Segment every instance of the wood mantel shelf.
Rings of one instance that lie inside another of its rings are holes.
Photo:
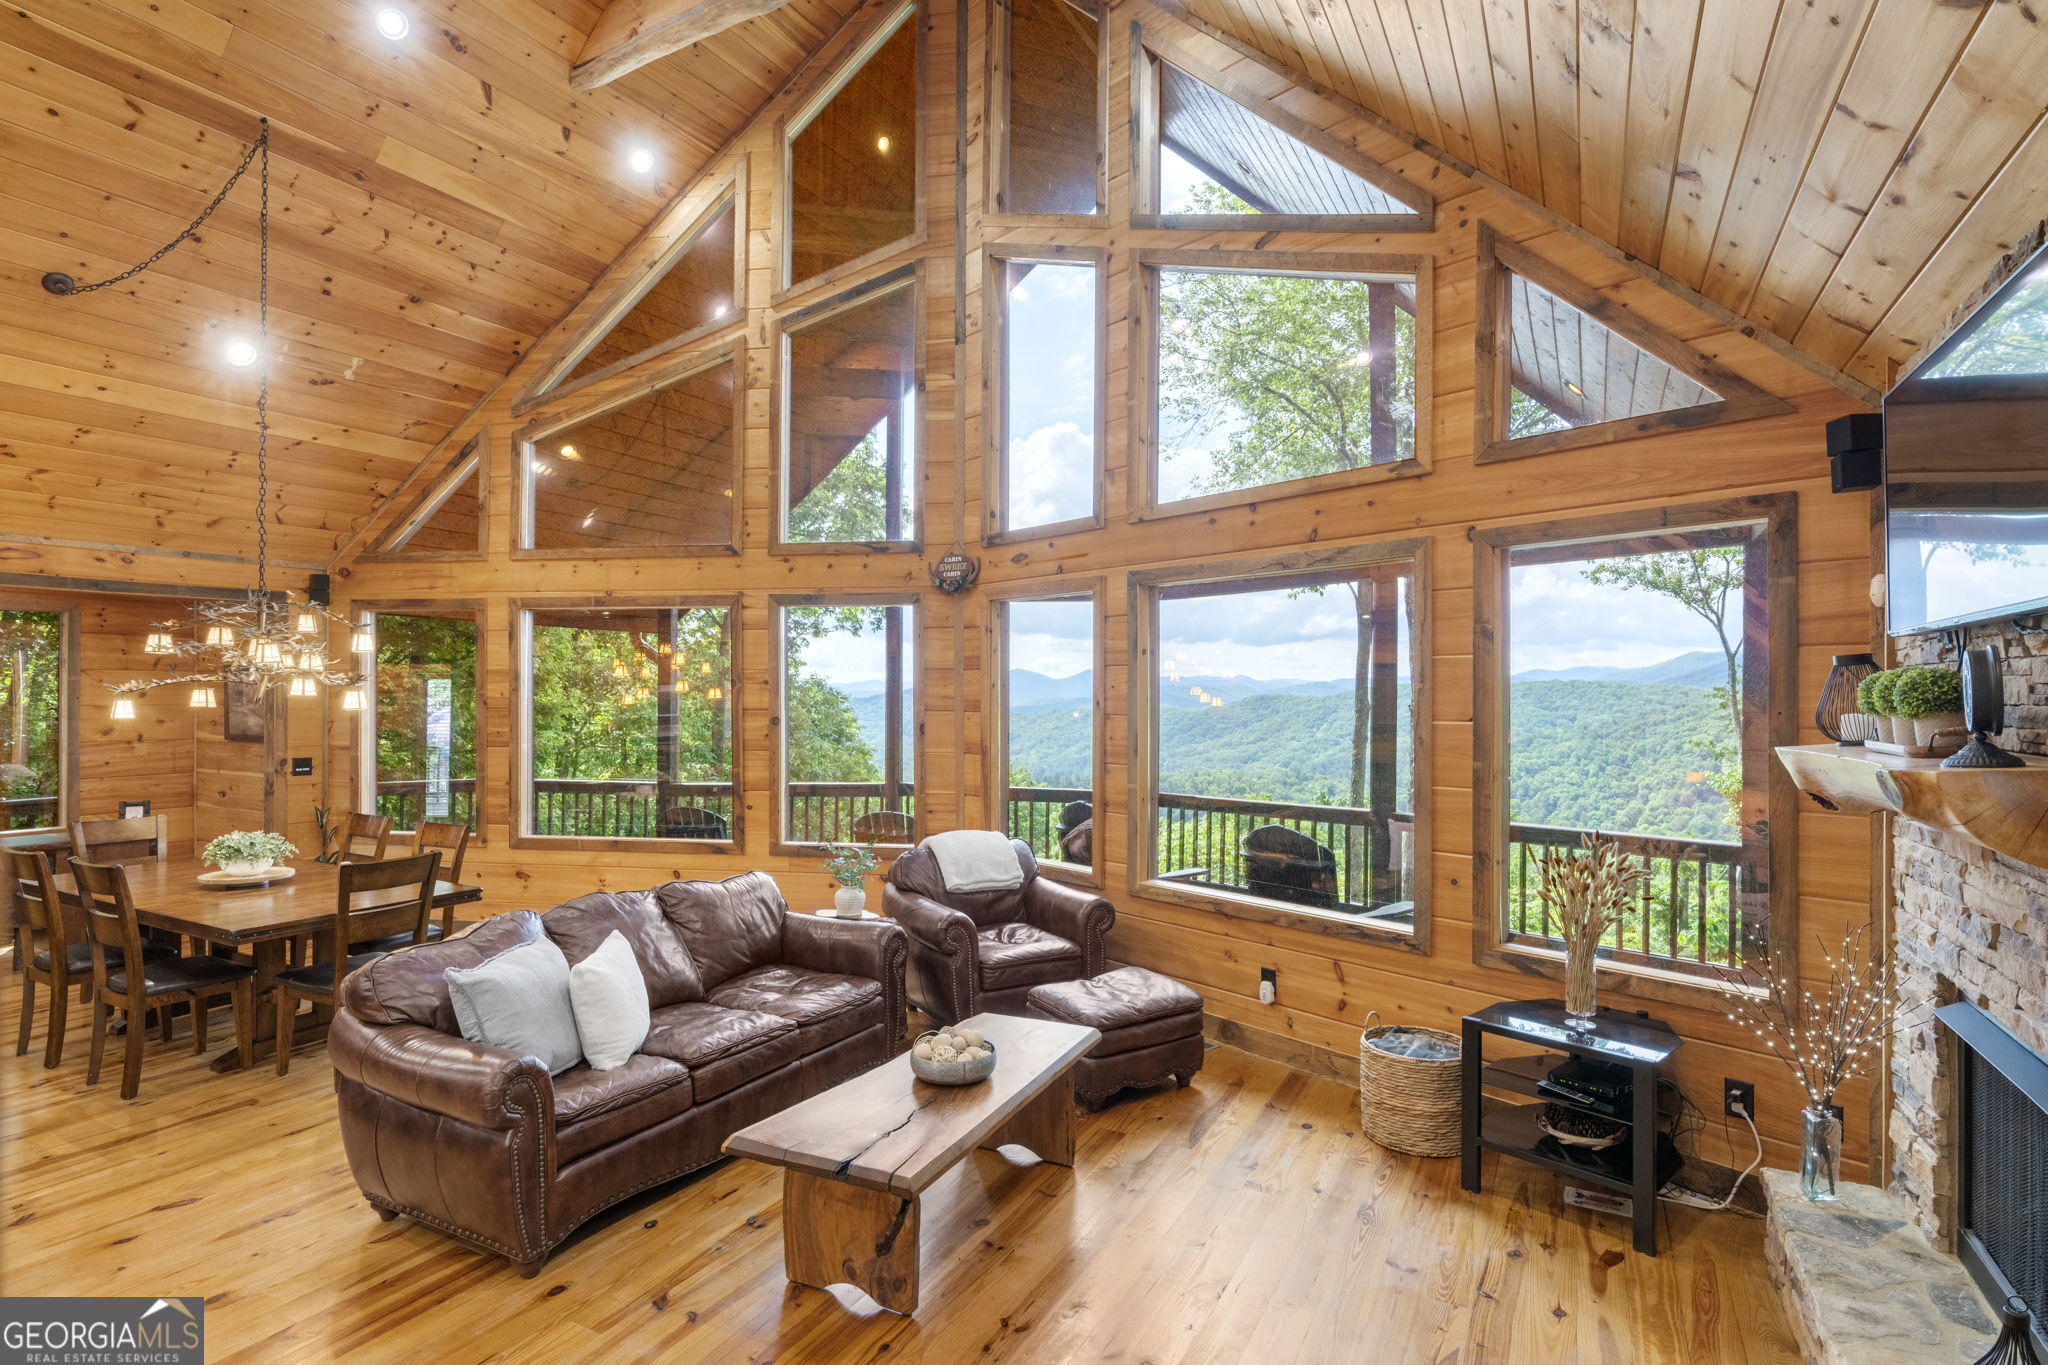
[[[2000,769],[1944,769],[1938,759],[1908,758],[1871,752],[1861,746],[1819,745],[1779,747],[1776,753],[1800,789],[1826,808],[1855,813],[1889,812],[1947,831],[2029,864],[2048,867],[2048,760],[2024,755],[2025,767]]]

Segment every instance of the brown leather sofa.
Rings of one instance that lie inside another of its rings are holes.
[[[672,882],[649,890],[585,895],[546,912],[520,911],[491,918],[465,936],[395,952],[349,976],[329,1035],[344,1146],[356,1183],[383,1218],[404,1214],[511,1260],[530,1276],[577,1226],[611,1204],[715,1161],[729,1134],[886,1060],[902,1047],[907,939],[897,925],[792,914],[768,874],[752,872],[720,882]],[[631,942],[648,987],[652,1017],[649,1037],[625,1067],[601,1072],[582,1064],[551,1078],[538,1060],[462,1038],[443,976],[546,934],[574,965],[615,930]]]
[[[1030,989],[1043,983],[1087,979],[1105,970],[1106,936],[1116,917],[1113,907],[1103,898],[1042,876],[1028,844],[1011,840],[1023,873],[1022,885],[1010,890],[959,893],[946,890],[936,856],[921,846],[898,857],[884,883],[884,910],[909,933],[912,993],[917,1005],[946,1024],[983,1012],[1023,1014]]]

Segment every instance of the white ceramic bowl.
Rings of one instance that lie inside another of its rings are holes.
[[[909,1056],[912,1072],[920,1079],[936,1085],[958,1086],[977,1083],[988,1078],[994,1070],[998,1055],[993,1041],[985,1038],[984,1045],[988,1050],[988,1055],[977,1061],[936,1061],[919,1058],[912,1052]],[[935,1031],[921,1035],[912,1045],[937,1037]]]

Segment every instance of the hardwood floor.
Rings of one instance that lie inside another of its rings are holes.
[[[1665,1207],[1666,1254],[1648,1259],[1628,1251],[1626,1224],[1561,1206],[1554,1177],[1517,1163],[1487,1172],[1496,1185],[1479,1198],[1458,1189],[1457,1163],[1386,1154],[1357,1132],[1355,1090],[1227,1047],[1215,1048],[1191,1089],[1150,1094],[1081,1119],[1073,1171],[978,1151],[927,1191],[923,1306],[914,1321],[886,1313],[853,1292],[795,1288],[782,1276],[779,1170],[736,1160],[642,1198],[587,1228],[532,1281],[408,1220],[380,1223],[355,1190],[341,1155],[325,1053],[302,1047],[290,1073],[210,1074],[185,1035],[147,1047],[138,1102],[121,1103],[114,1084],[84,1087],[85,1030],[75,1028],[59,1071],[42,1069],[40,1021],[31,1055],[0,1061],[1,1294],[205,1294],[209,1360],[853,1362],[1388,1362],[1714,1362],[1725,1365],[1798,1360],[1763,1270],[1760,1222]],[[17,1018],[19,980],[0,953],[0,1020]]]

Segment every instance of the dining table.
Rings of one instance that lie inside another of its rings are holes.
[[[139,925],[201,941],[220,953],[246,953],[256,968],[254,987],[259,1001],[271,990],[275,976],[288,965],[288,945],[301,938],[314,941],[314,960],[331,961],[338,902],[340,865],[300,859],[286,863],[293,875],[253,885],[221,887],[199,881],[208,866],[195,855],[175,855],[165,858],[124,863]],[[433,896],[435,910],[482,900],[482,887],[436,880]],[[367,911],[400,901],[397,892],[387,891],[356,893],[350,908]],[[275,1038],[275,1010],[259,1005],[254,1023],[258,1046]],[[323,1033],[331,1006],[301,1021],[296,1039]],[[61,901],[78,906],[75,883],[69,873],[60,873],[54,883]],[[223,1073],[239,1068],[239,1051],[231,1047],[211,1061],[212,1070]]]

